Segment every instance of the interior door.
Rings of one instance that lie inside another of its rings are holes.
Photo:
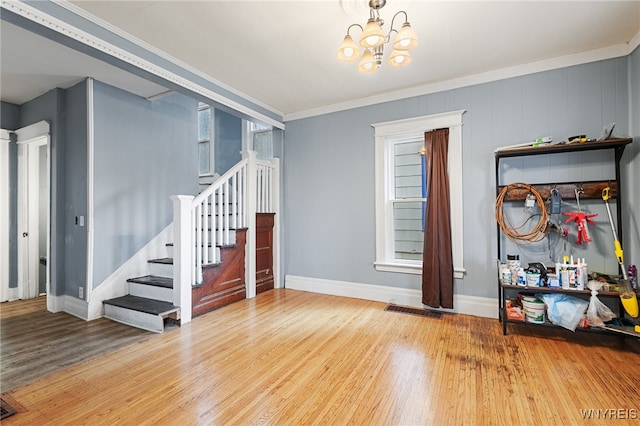
[[[50,241],[49,198],[49,176],[50,172],[49,157],[49,124],[43,121],[16,131],[18,149],[17,210],[17,266],[18,298],[23,299],[28,299],[36,297],[44,292],[48,292],[49,284],[49,269],[48,265]]]

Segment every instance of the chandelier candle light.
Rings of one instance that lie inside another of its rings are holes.
[[[409,24],[407,13],[399,10],[393,17],[389,31],[385,36],[383,29],[384,21],[380,18],[379,10],[385,6],[387,0],[369,0],[370,17],[364,29],[360,24],[353,24],[348,27],[347,33],[337,52],[337,57],[340,61],[349,62],[356,60],[360,55],[360,48],[354,41],[349,33],[352,27],[359,27],[362,31],[359,43],[364,52],[358,66],[358,70],[365,73],[372,72],[379,68],[382,62],[384,44],[389,43],[392,32],[397,32],[393,45],[393,49],[388,61],[389,66],[400,67],[407,65],[411,62],[410,50],[418,44],[417,36]],[[405,21],[399,31],[393,28],[395,19],[399,14],[404,14]]]

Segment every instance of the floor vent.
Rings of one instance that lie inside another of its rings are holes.
[[[402,306],[390,304],[385,307],[385,311],[404,313],[408,314],[415,315],[432,318],[440,319],[442,316],[441,312]]]
[[[4,399],[0,399],[0,419],[4,419],[16,413],[16,410],[12,407],[6,402],[5,403]]]

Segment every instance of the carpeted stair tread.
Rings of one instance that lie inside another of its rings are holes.
[[[131,278],[126,281],[128,282],[137,283],[159,287],[168,288],[173,288],[173,278],[162,277],[153,275],[146,275],[146,276]]]
[[[169,302],[129,295],[128,295],[117,298],[103,301],[104,304],[125,308],[145,313],[157,315],[178,309],[180,309]]]

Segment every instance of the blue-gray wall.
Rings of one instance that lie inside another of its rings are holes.
[[[84,81],[66,90],[65,115],[66,134],[65,145],[65,155],[64,180],[61,184],[64,188],[65,193],[64,214],[64,294],[79,297],[78,287],[86,288],[87,266],[87,227],[76,223],[76,217],[84,216],[86,219],[87,209],[87,135],[88,131],[87,120],[87,83]]]
[[[494,154],[494,148],[529,141],[539,136],[551,135],[557,141],[582,132],[597,138],[606,124],[615,121],[618,135],[629,134],[628,58],[619,58],[519,77],[288,122],[286,128],[284,153],[285,241],[284,274],[415,289],[419,288],[420,276],[375,271],[374,146],[372,123],[388,121],[464,109],[463,122],[463,185],[464,255],[465,279],[455,281],[455,293],[487,297],[497,297],[495,262],[496,251]],[[547,166],[566,167],[560,160],[548,159]]]
[[[629,66],[630,120],[631,135],[634,136],[634,142],[626,149],[623,162],[624,173],[629,191],[629,202],[624,206],[623,213],[624,230],[628,230],[628,237],[624,239],[625,244],[624,248],[626,263],[640,266],[640,183],[640,138],[640,46],[628,58]]]
[[[214,152],[215,160],[215,167],[214,171],[220,175],[224,173],[241,160],[242,140],[242,119],[220,110],[216,109],[214,116],[214,134],[215,148]]]
[[[197,102],[181,95],[176,95],[152,102],[97,81],[94,84],[94,255],[94,288],[98,285],[168,225],[173,220],[170,196],[177,194],[197,194],[198,184],[197,119]]]

